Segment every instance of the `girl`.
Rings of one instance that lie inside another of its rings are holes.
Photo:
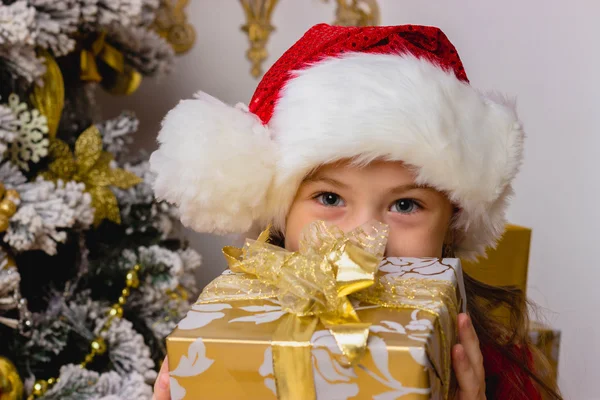
[[[471,87],[456,49],[438,28],[417,26],[373,27],[363,28],[316,25],[275,63],[260,83],[248,107],[232,108],[205,94],[181,103],[166,116],[159,138],[160,148],[151,156],[151,165],[156,174],[155,189],[157,197],[179,205],[183,223],[198,231],[218,233],[243,232],[272,223],[279,233],[271,240],[291,251],[297,250],[300,232],[310,222],[324,219],[348,231],[374,218],[388,224],[390,232],[386,256],[476,258],[496,243],[506,225],[504,215],[513,180],[521,162],[524,133],[512,105],[496,96],[484,96]],[[561,398],[556,389],[543,380],[534,366],[535,355],[527,339],[526,304],[521,293],[513,289],[489,287],[465,276],[470,315],[459,314],[459,343],[451,351],[457,386],[456,399],[522,399]],[[155,386],[155,399],[168,399],[168,374],[165,363]],[[509,305],[512,315],[509,327],[491,317],[490,310],[502,304]]]

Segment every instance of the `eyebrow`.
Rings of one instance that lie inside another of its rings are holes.
[[[344,189],[349,187],[348,185],[335,179],[329,177],[317,175],[311,175],[313,176],[309,176],[303,181],[306,183],[313,183],[322,182],[327,183],[333,186]]]
[[[393,194],[397,194],[407,192],[407,191],[419,189],[424,190],[436,190],[431,187],[426,185],[412,184],[405,184],[407,185],[403,185],[397,186],[389,190],[389,193]]]
[[[320,182],[327,183],[333,186],[344,189],[349,188],[349,185],[346,184],[333,178],[316,174],[316,175],[309,176],[303,181],[306,183],[315,183]],[[391,194],[398,194],[406,192],[412,190],[420,189],[425,190],[436,190],[431,187],[426,185],[421,185],[412,183],[410,184],[401,185],[391,188],[388,192]]]

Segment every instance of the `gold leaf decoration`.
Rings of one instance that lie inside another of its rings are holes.
[[[49,156],[53,161],[48,165],[48,170],[42,175],[49,179],[53,179],[53,177],[58,177],[62,179],[66,179],[66,177],[72,177],[77,171],[77,167],[68,145],[60,139],[54,139],[51,143],[49,149]]]
[[[141,178],[134,174],[128,171],[121,169],[111,169],[112,185],[113,185],[121,189],[127,189],[135,185],[140,182],[141,182]]]
[[[51,139],[55,137],[57,132],[62,113],[64,106],[64,97],[65,97],[63,76],[60,68],[53,57],[46,51],[42,49],[41,54],[45,61],[46,71],[42,79],[42,85],[35,85],[30,96],[31,101],[35,108],[39,110],[41,114],[45,116],[47,120],[48,130],[48,134]]]
[[[92,198],[92,206],[95,210],[95,224],[105,219],[118,223],[120,223],[120,214],[116,197],[112,191],[107,187],[95,186],[88,191]]]
[[[74,153],[72,153],[68,145],[59,139],[54,139],[50,146],[50,156],[52,160],[47,170],[41,174],[46,178],[55,181],[59,179],[66,181],[73,180],[84,183],[92,199],[92,205],[95,209],[94,220],[95,227],[106,218],[117,224],[121,222],[117,199],[109,186],[115,186],[122,189],[127,189],[139,183],[143,180],[131,172],[118,168],[111,168],[112,155],[102,150],[102,141],[100,133],[96,126],[92,125],[81,134],[76,141]]]

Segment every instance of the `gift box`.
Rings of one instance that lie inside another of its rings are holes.
[[[335,245],[313,246],[313,256],[301,245],[301,256],[261,243],[262,250],[253,249],[252,242],[245,250],[233,249],[225,251],[231,268],[205,288],[199,299],[167,340],[172,399],[340,399],[447,399],[451,384],[451,348],[457,339],[456,315],[466,307],[460,260],[456,259],[370,258],[354,246],[338,239]],[[331,279],[320,273],[334,271],[336,296],[341,301],[333,308],[312,313],[329,295],[326,289]],[[277,280],[264,278],[275,270]],[[318,264],[317,271],[302,266]],[[371,281],[363,276],[363,271],[370,271]],[[383,247],[373,253],[383,254]]]
[[[550,371],[548,371],[552,380],[556,383],[558,376],[558,366],[560,346],[561,332],[546,325],[538,322],[531,322],[529,329],[529,336],[532,343],[543,354],[550,365]],[[541,371],[545,371],[546,369],[542,367]]]
[[[531,236],[532,231],[528,228],[512,224],[508,224],[505,231],[496,248],[487,250],[487,258],[478,260],[477,262],[463,262],[463,268],[465,272],[474,278],[484,283],[494,286],[515,286],[525,292],[527,287],[528,268]]]
[[[508,224],[504,233],[498,243],[496,248],[489,248],[486,254],[487,257],[474,262],[463,261],[463,269],[470,276],[481,282],[494,286],[516,286],[525,293],[527,288],[528,267],[531,236],[531,229],[513,224]],[[493,311],[493,314],[501,320],[508,322],[510,315],[510,311],[503,306]]]
[[[474,278],[484,283],[495,286],[515,286],[519,288],[526,294],[530,245],[532,231],[528,228],[512,224],[508,224],[505,231],[496,248],[488,250],[486,259],[482,259],[477,262],[463,262],[464,271]],[[529,327],[529,335],[533,345],[537,347],[550,364],[550,375],[556,382],[558,367],[558,357],[560,342],[560,331],[537,322],[532,322]],[[508,320],[509,316],[508,310],[502,308],[494,311],[496,316]],[[542,366],[538,369],[542,372],[547,371],[547,366]]]
[[[448,298],[448,304],[440,302],[427,304],[428,300],[410,300],[407,293],[407,302],[399,309],[355,301],[353,305],[362,322],[371,323],[368,344],[368,350],[356,366],[346,368],[340,360],[341,354],[331,333],[320,322],[310,337],[310,362],[317,399],[371,399],[380,394],[392,399],[418,399],[443,398],[450,372],[450,349],[456,338],[455,316],[460,296],[457,277],[460,277],[460,262],[455,259],[436,260],[391,258],[385,260],[379,270],[378,279],[397,280],[403,291],[409,279],[444,281],[449,283],[443,296]],[[216,399],[276,399],[275,379],[272,346],[273,337],[286,314],[276,299],[223,302],[194,305],[186,317],[167,339],[172,396],[172,400],[205,398]],[[233,276],[228,270],[224,276]]]

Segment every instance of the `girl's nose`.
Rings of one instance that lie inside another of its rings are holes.
[[[373,207],[364,207],[354,213],[353,213],[343,222],[343,226],[339,227],[345,232],[349,232],[357,228],[367,226],[371,224],[375,221],[385,223],[384,216],[382,212]]]

